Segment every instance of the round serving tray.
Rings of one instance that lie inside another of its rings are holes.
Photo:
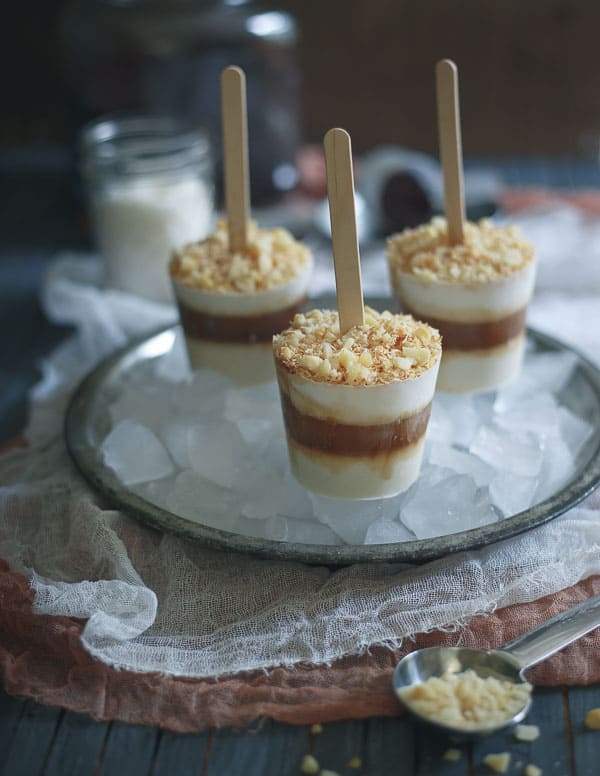
[[[600,370],[577,352],[577,365],[571,380],[563,394],[567,404],[569,396],[587,396],[586,419],[594,423],[594,433],[579,456],[577,473],[573,480],[551,497],[518,514],[479,528],[429,539],[378,545],[325,545],[292,543],[261,539],[219,530],[181,517],[150,503],[123,485],[109,468],[103,466],[98,458],[98,450],[110,427],[108,405],[116,396],[132,371],[167,353],[173,345],[178,327],[172,326],[126,347],[103,361],[78,387],[67,410],[65,428],[67,448],[83,478],[113,506],[119,508],[152,527],[190,539],[216,549],[254,554],[269,558],[335,566],[357,563],[405,562],[420,563],[459,551],[470,550],[511,537],[552,520],[585,498],[600,482]],[[526,335],[537,349],[543,351],[563,351],[571,349],[553,338],[530,329]]]

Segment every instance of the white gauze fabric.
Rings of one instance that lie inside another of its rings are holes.
[[[62,438],[63,410],[78,380],[104,356],[133,337],[175,321],[174,309],[99,288],[99,263],[88,257],[66,256],[54,261],[43,290],[43,306],[52,321],[75,324],[78,331],[43,362],[43,379],[32,392],[27,448],[4,454],[0,460],[0,556],[31,578],[35,612],[87,619],[82,638],[85,648],[103,662],[141,672],[156,671],[193,677],[219,676],[238,671],[307,662],[324,664],[381,643],[398,647],[403,639],[419,632],[457,627],[472,616],[511,604],[536,600],[600,571],[600,499],[592,499],[544,527],[479,551],[459,554],[418,567],[403,565],[357,565],[337,570],[219,552],[148,529],[120,512],[106,509],[73,469]],[[569,208],[531,213],[519,219],[539,245],[541,258],[539,290],[531,309],[530,323],[580,347],[592,358],[598,358],[600,339],[600,224]],[[365,289],[373,295],[389,291],[382,251],[364,260]],[[333,277],[329,263],[320,260],[314,293],[333,290]]]

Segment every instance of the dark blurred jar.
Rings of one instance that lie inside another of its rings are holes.
[[[168,115],[198,121],[209,129],[214,144],[219,171],[221,129],[220,112],[220,71],[228,65],[239,65],[246,72],[252,201],[256,205],[274,200],[297,183],[295,159],[299,141],[298,107],[300,79],[296,56],[297,27],[294,18],[287,12],[260,9],[252,0],[67,0],[60,23],[61,44],[67,77],[74,99],[75,129],[98,115],[125,111]]]

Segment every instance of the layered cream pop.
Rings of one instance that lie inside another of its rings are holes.
[[[273,346],[292,471],[297,480],[309,490],[332,497],[366,499],[390,496],[406,490],[418,477],[426,432],[441,354],[441,337],[435,329],[408,316],[377,312],[366,306],[363,324],[354,326],[340,337],[338,312],[316,310],[296,315],[289,328],[273,338]]]
[[[227,223],[221,220],[212,235],[205,240],[188,244],[173,254],[170,264],[170,273],[184,331],[191,368],[212,368],[230,377],[241,385],[263,382],[275,379],[272,354],[272,336],[282,330],[305,304],[313,262],[310,251],[283,229],[259,229],[254,222],[249,222],[247,246],[244,250],[230,251]]]
[[[532,295],[535,279],[535,250],[533,245],[523,238],[516,227],[498,227],[485,220],[476,224],[465,221],[463,242],[449,245],[447,222],[442,218],[435,218],[430,223],[394,236],[388,242],[388,259],[392,285],[400,301],[403,311],[422,318],[440,331],[444,341],[444,353],[439,373],[438,388],[445,391],[473,391],[494,389],[514,379],[520,371],[524,349],[526,309]]]

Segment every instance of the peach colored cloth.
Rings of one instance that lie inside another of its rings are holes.
[[[393,716],[402,712],[390,688],[391,673],[399,657],[415,648],[438,644],[495,647],[595,593],[600,592],[600,577],[596,576],[537,602],[511,606],[472,620],[468,626],[453,633],[437,632],[419,635],[416,641],[395,652],[378,646],[362,656],[342,659],[329,666],[299,666],[231,676],[217,680],[189,679],[116,670],[92,658],[80,645],[81,620],[32,614],[33,593],[24,575],[10,571],[6,563],[0,560],[0,674],[8,693],[92,715],[97,720],[116,720],[160,726],[177,732],[196,732],[211,727],[244,725],[261,716],[295,724],[375,716]],[[600,680],[600,632],[596,631],[529,672],[529,678],[537,685],[589,684]]]

